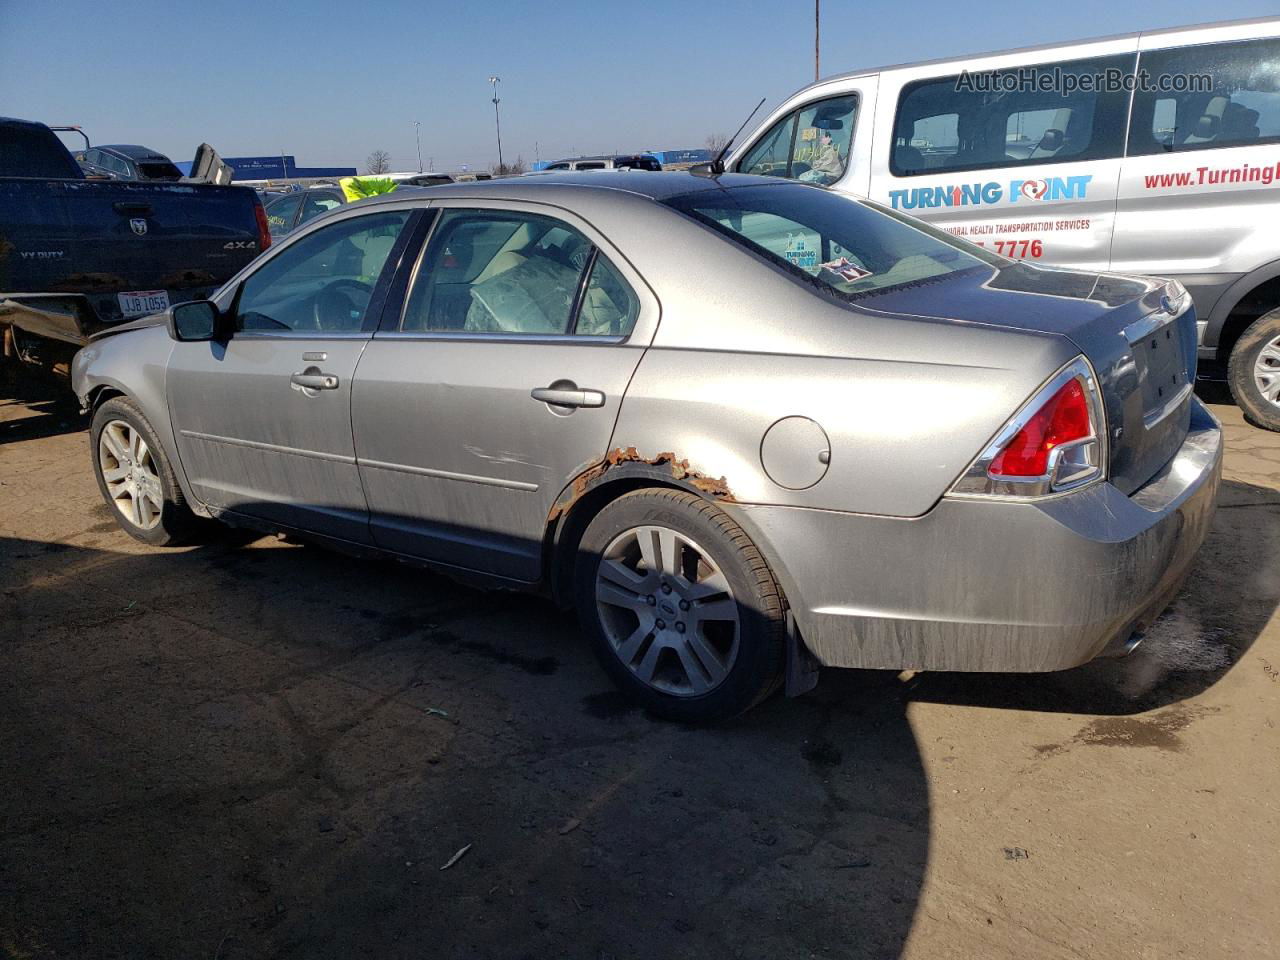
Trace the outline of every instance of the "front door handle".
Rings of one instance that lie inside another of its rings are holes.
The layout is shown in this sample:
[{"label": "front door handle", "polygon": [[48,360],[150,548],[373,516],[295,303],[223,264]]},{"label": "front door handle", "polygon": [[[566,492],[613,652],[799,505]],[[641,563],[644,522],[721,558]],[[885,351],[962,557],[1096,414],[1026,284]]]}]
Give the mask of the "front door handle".
[{"label": "front door handle", "polygon": [[603,392],[597,390],[569,388],[546,387],[533,389],[530,394],[533,399],[557,406],[598,408],[604,406],[606,397]]},{"label": "front door handle", "polygon": [[336,376],[318,373],[293,373],[290,379],[291,384],[302,388],[316,390],[330,390],[337,389],[340,383]]}]

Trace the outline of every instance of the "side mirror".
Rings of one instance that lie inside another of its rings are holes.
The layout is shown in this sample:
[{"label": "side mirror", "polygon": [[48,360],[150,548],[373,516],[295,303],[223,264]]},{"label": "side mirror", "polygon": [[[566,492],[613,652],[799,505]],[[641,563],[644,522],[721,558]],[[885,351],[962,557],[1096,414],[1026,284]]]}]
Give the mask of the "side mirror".
[{"label": "side mirror", "polygon": [[202,300],[182,303],[172,306],[168,312],[167,326],[172,339],[181,342],[195,342],[219,339],[224,332],[221,314],[216,306],[209,300]]},{"label": "side mirror", "polygon": [[716,173],[713,162],[703,162],[692,165],[688,168],[688,172],[693,175],[703,177],[714,177]]}]

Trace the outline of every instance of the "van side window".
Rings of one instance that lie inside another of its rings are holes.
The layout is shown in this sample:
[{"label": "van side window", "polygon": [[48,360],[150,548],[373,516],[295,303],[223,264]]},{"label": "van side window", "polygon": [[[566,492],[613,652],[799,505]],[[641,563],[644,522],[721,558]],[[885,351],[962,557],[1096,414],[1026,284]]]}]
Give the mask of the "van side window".
[{"label": "van side window", "polygon": [[857,96],[851,94],[808,104],[780,119],[747,153],[737,166],[738,172],[783,177],[823,184],[832,184],[843,176],[848,164],[856,118]]},{"label": "van side window", "polygon": [[[1122,83],[1107,85],[1094,78],[1127,77],[1134,72],[1135,55],[1127,54],[925,80],[906,86],[899,99],[889,169],[898,177],[1120,157],[1123,144],[1129,97]],[[1069,78],[1078,78],[1071,90]],[[1065,82],[1054,83],[1059,74]]]},{"label": "van side window", "polygon": [[1280,142],[1280,38],[1227,42],[1144,52],[1140,58],[1140,69],[1145,71],[1153,88],[1161,84],[1161,77],[1194,79],[1198,75],[1208,75],[1212,80],[1212,89],[1195,89],[1192,82],[1186,92],[1138,91],[1134,97],[1128,155],[1143,155]]}]

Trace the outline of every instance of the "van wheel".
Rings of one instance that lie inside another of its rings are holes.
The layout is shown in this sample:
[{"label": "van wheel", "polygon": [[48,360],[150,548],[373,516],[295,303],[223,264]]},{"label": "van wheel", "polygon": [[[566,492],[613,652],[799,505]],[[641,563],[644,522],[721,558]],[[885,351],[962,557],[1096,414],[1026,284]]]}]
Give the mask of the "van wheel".
[{"label": "van wheel", "polygon": [[156,546],[178,545],[192,540],[200,521],[188,507],[166,455],[153,429],[139,408],[127,398],[117,397],[102,404],[94,413],[90,430],[91,450],[95,476],[103,496],[120,526],[135,539]]},{"label": "van wheel", "polygon": [[605,506],[590,522],[580,543],[575,572],[577,613],[605,670],[628,695],[656,715],[684,722],[708,722],[732,717],[751,708],[777,689],[785,657],[785,610],[781,592],[760,552],[736,523],[714,504],[688,492],[663,488],[632,491]]},{"label": "van wheel", "polygon": [[1228,379],[1232,395],[1248,420],[1258,426],[1274,431],[1280,431],[1280,307],[1262,316],[1246,329],[1232,349],[1228,369]]}]

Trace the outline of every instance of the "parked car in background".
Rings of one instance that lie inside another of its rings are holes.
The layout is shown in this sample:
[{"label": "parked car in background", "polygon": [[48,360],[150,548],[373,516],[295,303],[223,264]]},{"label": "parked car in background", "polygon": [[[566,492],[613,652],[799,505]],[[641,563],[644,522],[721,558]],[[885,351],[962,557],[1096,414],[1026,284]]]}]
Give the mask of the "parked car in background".
[{"label": "parked car in background", "polygon": [[663,168],[657,158],[650,155],[610,155],[608,156],[592,156],[558,160],[543,168],[542,172],[631,169],[636,170],[659,171]]},{"label": "parked car in background", "polygon": [[335,185],[309,188],[280,195],[268,201],[265,207],[268,228],[273,238],[284,236],[302,224],[347,202],[343,190]]},{"label": "parked car in background", "polygon": [[266,216],[250,188],[186,183],[88,181],[64,145],[44,124],[0,118],[0,323],[6,356],[36,366],[62,368],[92,333],[185,300],[206,297],[269,245]]},{"label": "parked car in background", "polygon": [[828,183],[840,191],[873,199],[1005,255],[1092,271],[1111,270],[1178,278],[1197,302],[1200,359],[1227,377],[1234,397],[1252,422],[1280,430],[1280,233],[1273,227],[1280,212],[1280,17],[1159,31],[860,71],[819,81],[786,98],[728,158],[727,170]]},{"label": "parked car in background", "polygon": [[87,177],[102,179],[143,181],[149,180],[164,181],[178,181],[183,175],[167,156],[149,148],[137,145],[115,144],[92,147],[75,154],[75,158]]},{"label": "parked car in background", "polygon": [[1131,645],[1177,590],[1209,528],[1221,469],[1221,430],[1194,395],[1195,310],[1180,283],[1051,269],[1007,258],[842,193],[776,179],[615,172],[508,179],[382,194],[300,228],[205,301],[178,305],[138,328],[93,340],[75,359],[74,388],[92,417],[92,470],[119,524],[135,538],[161,546],[197,536],[196,515],[315,538],[346,550],[396,555],[475,582],[546,592],[576,611],[606,670],[632,697],[662,715],[692,722],[733,715],[760,701],[783,681],[793,693],[808,688],[815,666],[1002,671],[1055,671]]}]

